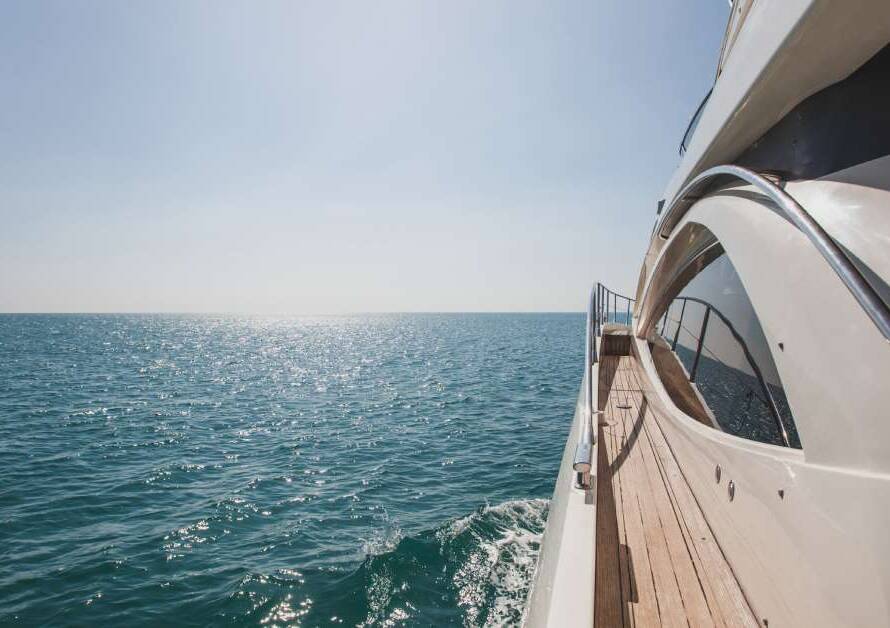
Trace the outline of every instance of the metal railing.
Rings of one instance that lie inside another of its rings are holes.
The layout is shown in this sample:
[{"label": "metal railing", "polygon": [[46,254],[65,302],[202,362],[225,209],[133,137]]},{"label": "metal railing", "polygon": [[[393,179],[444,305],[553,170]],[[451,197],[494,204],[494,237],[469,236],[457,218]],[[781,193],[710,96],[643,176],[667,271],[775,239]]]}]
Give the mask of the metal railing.
[{"label": "metal railing", "polygon": [[596,434],[593,424],[593,398],[592,389],[593,371],[592,366],[597,362],[596,341],[596,326],[597,296],[598,292],[595,287],[591,292],[588,306],[585,333],[585,345],[584,376],[582,380],[584,387],[584,408],[583,423],[576,447],[573,462],[573,468],[576,473],[576,487],[584,489],[590,488],[591,484],[590,479],[594,461],[594,453],[593,446],[596,441]]},{"label": "metal railing", "polygon": [[671,232],[694,203],[701,199],[707,192],[722,181],[739,180],[749,184],[773,201],[783,216],[787,219],[807,237],[834,271],[887,341],[890,340],[890,307],[882,299],[856,266],[840,247],[802,206],[786,192],[772,181],[757,173],[742,167],[733,165],[722,165],[708,169],[697,176],[679,192],[666,211],[658,227],[659,236],[664,239],[668,238]]},{"label": "metal railing", "polygon": [[697,127],[703,113],[705,107],[711,96],[714,87],[711,87],[703,98],[692,117],[682,138],[679,148],[679,155],[684,155],[688,147],[692,137]]},{"label": "metal railing", "polygon": [[593,375],[593,365],[598,362],[596,339],[602,335],[602,326],[607,323],[620,323],[630,325],[634,300],[610,290],[600,283],[596,283],[592,288],[588,304],[585,339],[584,412],[584,424],[576,447],[573,467],[577,474],[577,485],[582,488],[590,488],[590,475],[593,465],[593,446],[596,441],[596,426],[593,419],[598,413],[593,407],[593,388],[596,384]]},{"label": "metal railing", "polygon": [[611,290],[599,282],[596,286],[596,300],[598,304],[597,313],[597,325],[596,330],[598,335],[601,335],[601,328],[603,324],[610,323],[621,324],[629,326],[632,318],[633,306],[635,299],[622,295]]},{"label": "metal railing", "polygon": [[741,349],[759,385],[764,396],[763,401],[768,408],[779,432],[784,446],[791,447],[788,433],[777,404],[761,370],[752,355],[744,339],[738,332],[728,318],[713,305],[701,299],[687,296],[678,296],[672,300],[670,305],[666,308],[662,324],[662,331],[658,332],[657,322],[654,330],[667,340],[664,335],[667,327],[671,305],[678,301],[682,301],[681,313],[671,343],[671,351],[676,352],[677,345],[686,309],[687,302],[697,303],[705,307],[700,332],[697,338],[689,329],[685,329],[690,336],[697,341],[697,345],[692,364],[688,374],[690,383],[695,383],[702,352],[705,347],[704,342],[712,312],[724,323],[730,333]]}]

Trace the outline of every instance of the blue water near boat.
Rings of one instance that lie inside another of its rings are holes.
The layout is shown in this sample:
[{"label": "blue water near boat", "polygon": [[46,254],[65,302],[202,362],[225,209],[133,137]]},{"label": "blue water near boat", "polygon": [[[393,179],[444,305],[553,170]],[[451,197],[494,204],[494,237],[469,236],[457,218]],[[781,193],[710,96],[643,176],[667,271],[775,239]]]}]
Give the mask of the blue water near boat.
[{"label": "blue water near boat", "polygon": [[528,589],[555,476],[574,406],[582,369],[583,315],[380,315],[302,318],[141,315],[0,315],[0,568],[0,623],[72,625],[487,625],[517,622]]}]

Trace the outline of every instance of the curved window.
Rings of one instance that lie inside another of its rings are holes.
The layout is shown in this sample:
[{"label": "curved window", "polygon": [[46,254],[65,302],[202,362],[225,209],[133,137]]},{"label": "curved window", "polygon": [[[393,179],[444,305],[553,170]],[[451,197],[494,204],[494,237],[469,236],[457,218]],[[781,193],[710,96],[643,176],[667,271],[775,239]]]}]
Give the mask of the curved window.
[{"label": "curved window", "polygon": [[756,313],[735,269],[720,244],[716,242],[697,257],[678,278],[676,295],[657,320],[649,339],[654,362],[665,387],[678,407],[701,422],[736,436],[771,444],[802,448],[791,412],[772,354]]}]

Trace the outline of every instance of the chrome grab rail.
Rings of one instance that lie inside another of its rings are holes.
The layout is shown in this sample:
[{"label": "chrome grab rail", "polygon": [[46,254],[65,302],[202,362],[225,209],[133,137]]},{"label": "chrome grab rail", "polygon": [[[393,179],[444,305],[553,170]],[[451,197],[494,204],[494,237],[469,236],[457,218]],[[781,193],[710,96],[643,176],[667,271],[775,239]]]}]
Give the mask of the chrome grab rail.
[{"label": "chrome grab rail", "polygon": [[[585,345],[584,406],[584,424],[576,446],[573,467],[577,475],[577,487],[590,488],[590,475],[594,467],[593,447],[596,442],[597,425],[593,418],[601,413],[593,409],[593,388],[595,384],[592,366],[598,362],[596,339],[601,336],[603,323],[618,319],[618,299],[626,301],[625,323],[630,324],[633,299],[613,292],[600,283],[596,283],[591,290],[587,312]],[[610,317],[610,299],[614,310],[614,318]]]},{"label": "chrome grab rail", "polygon": [[583,420],[584,424],[576,448],[573,463],[573,468],[577,474],[577,486],[581,488],[588,488],[590,484],[589,478],[593,465],[593,448],[596,438],[592,420],[593,388],[592,365],[597,362],[596,345],[596,319],[595,315],[598,301],[598,284],[591,291],[588,305],[585,336],[584,385],[585,406]]},{"label": "chrome grab rail", "polygon": [[762,175],[740,166],[722,165],[708,169],[697,176],[679,192],[666,211],[657,229],[660,237],[666,239],[693,204],[705,196],[708,190],[721,179],[738,179],[751,185],[774,202],[783,215],[809,239],[838,276],[887,341],[890,340],[890,309],[851,260],[819,224],[798,202],[780,187]]},{"label": "chrome grab rail", "polygon": [[[761,371],[742,336],[738,332],[728,318],[714,306],[706,301],[695,297],[677,296],[671,303],[675,301],[683,301],[680,317],[677,322],[677,329],[671,343],[671,350],[675,352],[686,307],[686,303],[690,301],[705,306],[705,312],[703,319],[693,363],[689,372],[689,383],[695,383],[699,363],[711,312],[715,314],[726,326],[733,337],[739,345],[760,386],[765,398],[764,400],[777,427],[784,446],[791,447],[789,436],[777,404],[773,395]],[[664,322],[662,326],[662,339],[669,319],[670,304],[665,312]]]},{"label": "chrome grab rail", "polygon": [[592,417],[588,415],[584,417],[583,431],[576,446],[575,454],[573,464],[573,468],[576,473],[576,487],[586,489],[591,487],[591,482],[590,480],[594,462],[593,458],[594,446],[594,441],[591,440],[592,432],[591,426],[592,422]]}]

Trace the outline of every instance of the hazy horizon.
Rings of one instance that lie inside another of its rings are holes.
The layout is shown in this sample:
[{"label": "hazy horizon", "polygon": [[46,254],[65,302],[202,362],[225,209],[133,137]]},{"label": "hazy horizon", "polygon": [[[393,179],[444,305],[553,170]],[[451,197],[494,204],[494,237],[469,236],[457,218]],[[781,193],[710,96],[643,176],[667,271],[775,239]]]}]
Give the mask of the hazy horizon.
[{"label": "hazy horizon", "polygon": [[269,318],[328,318],[367,316],[436,315],[527,315],[531,316],[542,315],[586,315],[586,309],[574,311],[570,310],[558,311],[537,310],[531,311],[462,311],[458,310],[448,311],[362,311],[331,313],[313,312],[298,313],[288,312],[212,311],[112,311],[42,312],[38,311],[0,312],[0,316],[60,316],[193,316],[197,317],[206,316],[227,316]]},{"label": "hazy horizon", "polygon": [[660,194],[678,161],[677,148],[689,119],[712,82],[729,6],[716,0],[695,0],[681,9],[665,3],[426,3],[150,2],[13,2],[0,5],[0,91],[5,105],[0,127],[4,150],[0,167],[0,311],[7,313],[198,313],[319,316],[360,313],[571,313],[584,311],[591,283],[600,279],[622,294],[632,292]]}]

